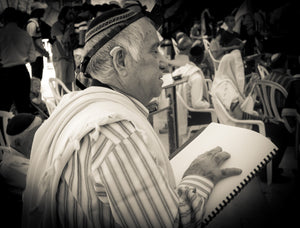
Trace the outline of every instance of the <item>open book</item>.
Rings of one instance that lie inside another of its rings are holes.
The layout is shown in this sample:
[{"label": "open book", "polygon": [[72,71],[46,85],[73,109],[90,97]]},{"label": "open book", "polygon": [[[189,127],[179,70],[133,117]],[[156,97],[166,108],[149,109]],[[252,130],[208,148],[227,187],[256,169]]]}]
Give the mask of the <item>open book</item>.
[{"label": "open book", "polygon": [[228,152],[232,156],[220,167],[222,168],[231,167],[240,168],[244,171],[240,175],[227,178],[222,180],[216,184],[210,196],[206,205],[206,211],[204,217],[204,224],[208,224],[247,184],[266,163],[271,160],[278,148],[266,137],[252,130],[241,128],[215,123],[211,123],[204,131],[193,140],[171,159],[171,164],[173,168],[177,185],[181,180],[183,174],[195,158],[202,153],[206,152],[218,146],[222,147],[224,151]]}]

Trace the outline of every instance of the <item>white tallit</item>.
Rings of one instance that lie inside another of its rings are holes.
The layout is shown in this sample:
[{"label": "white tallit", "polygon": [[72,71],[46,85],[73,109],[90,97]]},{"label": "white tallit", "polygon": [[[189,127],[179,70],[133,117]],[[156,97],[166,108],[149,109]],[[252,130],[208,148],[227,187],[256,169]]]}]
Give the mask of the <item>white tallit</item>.
[{"label": "white tallit", "polygon": [[213,82],[211,91],[212,97],[212,101],[217,115],[220,122],[227,125],[249,128],[249,125],[239,124],[233,122],[229,119],[224,114],[218,103],[214,100],[217,96],[220,101],[225,107],[228,110],[230,110],[230,106],[233,101],[238,101],[241,105],[245,100],[244,92],[245,80],[244,66],[240,50],[233,50],[233,51],[223,56],[221,60]]},{"label": "white tallit", "polygon": [[55,227],[56,217],[56,194],[62,171],[75,150],[80,150],[80,140],[88,134],[92,137],[98,137],[101,125],[107,124],[123,120],[131,121],[142,135],[149,150],[156,159],[157,163],[164,171],[171,186],[175,188],[175,183],[172,169],[169,162],[168,155],[145,115],[139,110],[132,100],[120,93],[106,88],[98,87],[91,87],[86,90],[65,95],[59,105],[47,120],[43,124],[36,133],[33,144],[30,161],[30,166],[28,171],[26,187],[23,197],[23,227],[36,227],[42,223],[48,227]]}]

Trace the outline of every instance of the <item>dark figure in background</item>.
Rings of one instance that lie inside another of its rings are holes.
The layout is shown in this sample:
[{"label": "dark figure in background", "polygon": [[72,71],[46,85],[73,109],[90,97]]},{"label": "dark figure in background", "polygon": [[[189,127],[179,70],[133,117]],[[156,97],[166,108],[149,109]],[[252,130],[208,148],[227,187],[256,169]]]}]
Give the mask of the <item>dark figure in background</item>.
[{"label": "dark figure in background", "polygon": [[51,31],[51,35],[55,42],[52,45],[53,60],[53,64],[56,76],[59,79],[66,85],[69,90],[72,90],[72,85],[75,79],[75,65],[73,52],[74,48],[74,44],[76,44],[76,35],[73,22],[75,18],[74,12],[72,7],[68,6],[64,6],[61,10],[58,16],[58,20],[53,24]]},{"label": "dark figure in background", "polygon": [[248,14],[244,15],[241,23],[241,27],[240,36],[239,36],[241,40],[247,40],[244,47],[244,52],[245,56],[251,55],[254,54],[255,50],[255,38],[256,34],[255,29],[255,25],[254,16],[250,13],[246,13]]},{"label": "dark figure in background", "polygon": [[[256,54],[256,37],[255,26],[254,15],[250,12],[243,16],[241,23],[241,25],[240,36],[241,40],[245,40],[246,42],[244,46],[243,53],[245,57]],[[246,74],[250,74],[251,72],[255,72],[255,59],[250,59],[252,60],[248,60],[245,64],[245,70]]]},{"label": "dark figure in background", "polygon": [[222,32],[221,36],[220,45],[224,47],[226,47],[236,45],[240,45],[242,41],[241,42],[240,36],[237,32],[233,31],[233,29],[235,25],[235,20],[234,16],[229,15],[231,16],[226,16],[224,20],[225,24],[227,25],[227,29]]},{"label": "dark figure in background", "polygon": [[0,110],[10,111],[13,104],[14,104],[17,112],[25,112],[30,113],[34,110],[30,103],[30,76],[25,64],[29,62],[33,62],[35,59],[35,50],[33,41],[29,34],[18,26],[18,11],[13,8],[6,8],[3,13],[2,16],[4,26],[0,31],[0,57],[1,61],[0,74]]},{"label": "dark figure in background", "polygon": [[36,59],[35,61],[31,63],[31,66],[32,76],[37,78],[42,79],[43,71],[44,67],[43,56],[49,58],[49,54],[46,49],[45,49],[42,41],[41,24],[41,19],[43,16],[47,7],[47,4],[38,2],[34,2],[31,7],[32,11],[30,15],[30,18],[26,27],[26,29],[30,36],[33,38],[34,44],[36,51]]}]

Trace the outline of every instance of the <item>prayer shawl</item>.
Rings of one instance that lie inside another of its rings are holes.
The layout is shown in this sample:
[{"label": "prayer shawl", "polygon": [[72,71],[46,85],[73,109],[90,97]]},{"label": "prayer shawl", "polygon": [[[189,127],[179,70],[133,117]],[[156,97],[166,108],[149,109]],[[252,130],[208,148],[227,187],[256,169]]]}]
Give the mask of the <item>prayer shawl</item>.
[{"label": "prayer shawl", "polygon": [[88,134],[97,138],[102,125],[108,124],[123,120],[127,120],[133,123],[144,139],[149,151],[154,153],[157,163],[164,171],[171,187],[175,188],[175,183],[172,169],[169,162],[168,155],[145,115],[139,110],[132,100],[120,93],[106,88],[98,87],[91,87],[83,91],[75,92],[65,95],[58,106],[48,119],[43,124],[37,132],[34,139],[27,178],[26,188],[24,192],[23,201],[23,227],[36,227],[43,224],[43,227],[56,227],[57,215],[56,206],[56,195],[60,178],[66,164],[74,152],[80,150],[80,140]]},{"label": "prayer shawl", "polygon": [[215,97],[218,97],[220,101],[224,106],[230,114],[230,107],[233,102],[238,101],[242,104],[245,100],[244,91],[245,80],[244,67],[240,51],[238,50],[234,50],[228,54],[224,55],[220,62],[217,72],[213,81],[211,93],[212,93],[212,99],[215,110],[217,115],[220,122],[224,124],[246,128],[250,127],[247,125],[234,123],[224,115],[223,111],[215,100]]}]

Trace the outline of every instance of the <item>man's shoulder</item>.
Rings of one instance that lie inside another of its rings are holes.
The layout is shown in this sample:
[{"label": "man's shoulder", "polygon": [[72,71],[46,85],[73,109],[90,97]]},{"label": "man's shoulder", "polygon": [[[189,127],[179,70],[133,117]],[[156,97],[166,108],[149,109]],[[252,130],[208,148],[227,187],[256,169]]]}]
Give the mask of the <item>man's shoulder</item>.
[{"label": "man's shoulder", "polygon": [[103,126],[102,127],[102,133],[108,138],[114,141],[116,141],[116,139],[121,141],[127,138],[136,131],[136,129],[133,123],[128,120],[118,120],[118,121],[107,124]]}]

